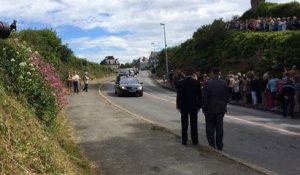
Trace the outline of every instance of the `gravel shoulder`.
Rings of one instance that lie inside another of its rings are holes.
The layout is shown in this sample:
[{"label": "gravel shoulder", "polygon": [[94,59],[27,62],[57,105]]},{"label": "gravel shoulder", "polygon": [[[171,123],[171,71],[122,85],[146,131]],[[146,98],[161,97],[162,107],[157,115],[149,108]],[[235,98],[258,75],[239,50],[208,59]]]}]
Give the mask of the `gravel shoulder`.
[{"label": "gravel shoulder", "polygon": [[250,175],[261,174],[253,169],[231,160],[211,150],[206,147],[189,145],[185,146],[181,145],[181,138],[168,132],[162,128],[156,126],[152,124],[136,119],[129,114],[115,107],[98,94],[99,82],[94,82],[90,87],[89,92],[82,91],[78,94],[71,94],[68,98],[69,104],[66,108],[66,112],[69,124],[73,127],[76,141],[78,145],[84,149],[85,155],[97,165],[97,174],[106,175],[171,175],[193,175],[197,174],[206,175]]}]

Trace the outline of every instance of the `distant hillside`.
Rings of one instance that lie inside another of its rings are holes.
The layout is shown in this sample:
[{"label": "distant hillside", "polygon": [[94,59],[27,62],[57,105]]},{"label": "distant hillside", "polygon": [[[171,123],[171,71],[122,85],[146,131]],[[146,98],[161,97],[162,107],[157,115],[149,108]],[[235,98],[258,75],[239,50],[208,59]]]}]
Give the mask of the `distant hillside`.
[{"label": "distant hillside", "polygon": [[[280,75],[284,68],[294,65],[300,66],[300,30],[288,31],[255,32],[232,30],[225,29],[225,23],[221,18],[220,20],[216,20],[210,25],[203,26],[194,33],[192,38],[175,47],[169,48],[167,49],[170,69],[181,70],[184,65],[194,65],[198,71],[202,73],[208,73],[213,66],[220,66],[224,72],[233,71],[246,72],[250,70],[254,70],[260,72],[270,71]],[[300,3],[294,2],[293,3],[281,4],[273,4],[268,3],[260,5],[258,8],[246,12],[243,16],[243,18],[249,18],[258,16],[262,16],[262,10],[259,10],[270,6],[269,11],[265,11],[265,14],[271,15],[276,12],[277,16],[296,15],[300,13],[300,9],[295,11],[291,10],[291,12],[295,12],[294,15],[285,13],[288,6],[291,9],[297,9]],[[165,58],[164,51],[161,51],[160,58],[159,69],[158,73],[163,74],[165,71]],[[279,13],[278,9],[282,9],[282,13]],[[254,16],[247,15],[251,13]]]}]

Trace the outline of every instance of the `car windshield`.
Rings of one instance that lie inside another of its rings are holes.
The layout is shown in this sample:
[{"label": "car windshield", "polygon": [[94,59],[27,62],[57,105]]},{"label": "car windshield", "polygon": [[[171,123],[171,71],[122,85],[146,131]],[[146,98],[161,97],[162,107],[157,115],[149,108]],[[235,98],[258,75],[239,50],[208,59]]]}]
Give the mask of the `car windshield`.
[{"label": "car windshield", "polygon": [[128,76],[128,74],[126,73],[119,73],[118,75],[119,77],[124,76]]},{"label": "car windshield", "polygon": [[137,79],[135,78],[123,78],[120,80],[120,84],[138,84],[139,83]]},{"label": "car windshield", "polygon": [[119,73],[124,74],[128,73],[128,70],[126,69],[121,69],[120,68]]}]

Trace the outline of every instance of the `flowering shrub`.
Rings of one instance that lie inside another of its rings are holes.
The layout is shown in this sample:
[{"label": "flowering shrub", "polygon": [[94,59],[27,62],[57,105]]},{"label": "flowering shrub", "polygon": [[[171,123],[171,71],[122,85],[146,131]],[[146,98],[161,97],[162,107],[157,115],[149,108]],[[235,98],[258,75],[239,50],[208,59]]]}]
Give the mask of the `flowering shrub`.
[{"label": "flowering shrub", "polygon": [[57,74],[53,66],[45,62],[40,59],[40,55],[36,52],[32,52],[30,47],[26,47],[26,43],[21,43],[17,40],[12,41],[0,41],[0,48],[2,48],[0,51],[0,75],[3,79],[4,85],[7,91],[13,94],[20,100],[26,103],[46,125],[52,125],[56,116],[58,112],[66,103],[66,99],[63,92],[63,87]]},{"label": "flowering shrub", "polygon": [[62,108],[67,102],[65,95],[65,93],[61,90],[63,89],[63,85],[60,80],[59,75],[55,72],[55,68],[52,65],[41,60],[39,55],[38,52],[35,52],[31,54],[32,66],[35,67],[40,74],[47,83],[52,90],[53,94],[52,95],[56,97],[56,103],[59,108]]}]

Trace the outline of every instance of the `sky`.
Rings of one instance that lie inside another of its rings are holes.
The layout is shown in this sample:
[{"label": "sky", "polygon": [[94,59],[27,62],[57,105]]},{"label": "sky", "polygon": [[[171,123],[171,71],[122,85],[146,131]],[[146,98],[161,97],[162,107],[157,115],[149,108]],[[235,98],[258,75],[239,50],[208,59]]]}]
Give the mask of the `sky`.
[{"label": "sky", "polygon": [[[151,51],[160,51],[165,47],[164,32],[165,30],[167,47],[172,47],[180,44],[191,38],[194,32],[203,25],[211,24],[214,19],[221,19],[228,20],[236,15],[240,15],[251,7],[250,0],[145,0],[8,0],[0,0],[0,21],[6,22],[10,24],[14,19],[17,20],[17,30],[29,29],[42,29],[49,28],[55,30],[61,39],[63,44],[67,44],[73,51],[75,55],[93,62],[99,63],[107,56],[113,56],[122,63],[130,63],[135,59],[142,57],[149,57]],[[293,0],[266,0],[266,2],[274,2],[279,3],[290,2]]]}]

